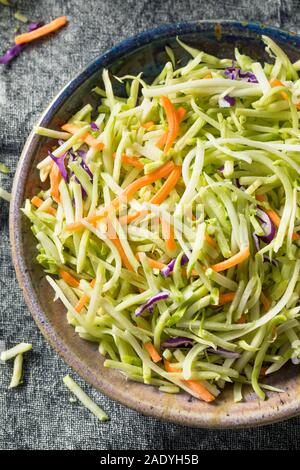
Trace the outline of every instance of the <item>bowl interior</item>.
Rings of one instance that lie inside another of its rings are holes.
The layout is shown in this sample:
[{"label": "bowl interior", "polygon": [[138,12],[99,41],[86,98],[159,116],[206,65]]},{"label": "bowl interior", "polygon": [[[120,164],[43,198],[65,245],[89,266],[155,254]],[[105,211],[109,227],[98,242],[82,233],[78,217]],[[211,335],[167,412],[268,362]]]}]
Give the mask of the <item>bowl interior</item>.
[{"label": "bowl interior", "polygon": [[[64,306],[59,302],[53,302],[53,291],[45,280],[42,269],[35,261],[36,253],[35,242],[27,219],[21,215],[20,211],[25,199],[34,195],[41,186],[36,169],[36,164],[42,159],[53,144],[53,140],[31,134],[26,144],[16,173],[11,207],[10,222],[12,251],[18,279],[29,307],[39,327],[52,345],[83,378],[108,395],[122,403],[146,414],[192,426],[223,427],[242,426],[263,424],[292,416],[300,412],[300,380],[296,374],[297,368],[289,365],[268,381],[286,391],[282,394],[270,393],[267,401],[261,403],[251,391],[246,392],[245,401],[234,405],[230,386],[226,389],[219,400],[213,405],[202,402],[190,397],[186,394],[174,395],[163,394],[153,387],[126,381],[120,373],[103,367],[103,358],[99,355],[96,345],[79,338],[72,326],[67,325]],[[173,47],[176,58],[183,64],[188,60],[188,54],[176,43],[176,35],[190,45],[220,57],[233,57],[234,48],[238,47],[242,52],[260,60],[268,59],[259,35],[266,34],[274,38],[294,61],[298,58],[300,38],[275,29],[254,25],[226,22],[216,23],[208,22],[165,26],[154,31],[145,33],[123,43],[94,61],[83,73],[68,84],[54,100],[41,118],[39,125],[56,129],[81,107],[88,102],[95,106],[99,103],[98,96],[90,91],[101,82],[101,71],[104,66],[113,74],[119,75],[143,73],[143,78],[148,82],[157,75],[168,58],[165,51],[165,45]],[[115,91],[120,94],[124,93],[123,85],[114,80]]]}]

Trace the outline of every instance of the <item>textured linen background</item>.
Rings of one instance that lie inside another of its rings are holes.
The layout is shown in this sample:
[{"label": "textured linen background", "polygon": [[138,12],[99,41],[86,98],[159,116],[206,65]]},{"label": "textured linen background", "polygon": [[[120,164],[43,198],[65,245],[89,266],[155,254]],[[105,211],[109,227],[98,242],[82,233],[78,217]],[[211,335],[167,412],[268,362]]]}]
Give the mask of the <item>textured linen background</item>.
[{"label": "textured linen background", "polygon": [[[89,394],[104,408],[111,418],[110,422],[102,424],[83,407],[69,402],[70,395],[62,383],[62,377],[68,372],[72,372],[48,345],[38,330],[25,305],[16,280],[10,257],[8,233],[8,204],[0,199],[0,304],[1,308],[0,339],[5,341],[7,347],[23,340],[33,342],[34,351],[26,355],[24,377],[25,384],[12,391],[7,390],[12,370],[12,363],[0,364],[0,449],[106,449],[179,450],[206,449],[300,449],[299,430],[300,418],[258,429],[224,430],[213,430],[193,429],[166,423],[144,416],[114,402],[82,382],[76,375],[72,374]],[[61,15],[69,15],[69,25],[56,34],[32,44],[10,66],[0,66],[0,160],[8,165],[12,171],[9,175],[0,175],[0,185],[10,190],[16,164],[27,135],[39,115],[64,84],[96,56],[125,38],[163,23],[203,19],[224,19],[254,20],[296,31],[300,18],[300,1],[260,0],[223,1],[211,0],[138,0],[64,0],[12,1],[13,9],[0,5],[0,37],[1,51],[5,51],[12,42],[15,27],[22,24],[13,18],[13,11],[19,10],[31,20],[42,19],[46,21]]]}]

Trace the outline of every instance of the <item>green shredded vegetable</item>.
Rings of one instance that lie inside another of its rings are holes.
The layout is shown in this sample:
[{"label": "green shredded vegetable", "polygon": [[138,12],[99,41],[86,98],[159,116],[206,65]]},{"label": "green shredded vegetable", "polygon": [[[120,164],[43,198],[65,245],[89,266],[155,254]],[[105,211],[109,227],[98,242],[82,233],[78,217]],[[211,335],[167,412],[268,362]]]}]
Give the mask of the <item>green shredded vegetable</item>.
[{"label": "green shredded vegetable", "polygon": [[4,164],[0,162],[0,172],[4,173],[5,174],[9,173],[10,171],[8,167]]},{"label": "green shredded vegetable", "polygon": [[[53,141],[52,156],[48,155],[36,165],[45,188],[39,191],[36,199],[26,201],[23,212],[30,220],[37,242],[38,260],[42,265],[57,298],[62,301],[67,311],[67,319],[81,338],[98,344],[100,354],[106,357],[104,366],[118,370],[129,380],[157,386],[162,393],[178,393],[181,389],[199,399],[213,402],[227,383],[233,383],[234,402],[242,401],[242,384],[250,384],[260,399],[265,399],[265,391],[279,394],[282,390],[265,383],[266,378],[289,362],[300,363],[300,243],[300,157],[300,140],[299,121],[300,98],[299,61],[292,65],[286,54],[270,38],[262,37],[271,60],[264,64],[235,49],[233,58],[217,58],[178,41],[191,56],[189,61],[179,64],[174,51],[167,45],[165,53],[166,64],[151,84],[142,75],[113,78],[107,69],[103,71],[102,82],[92,90],[102,102],[96,110],[89,103],[68,119],[70,133],[57,129],[36,128],[36,133]],[[64,381],[86,405],[86,398],[68,376]],[[123,95],[118,97],[114,91],[116,83],[125,85]],[[52,174],[58,169],[60,173],[56,182]]]},{"label": "green shredded vegetable", "polygon": [[13,374],[11,380],[9,387],[9,388],[13,388],[18,386],[21,382],[22,374],[23,358],[23,354],[18,354],[15,356],[14,363]]},{"label": "green shredded vegetable", "polygon": [[7,191],[4,189],[0,187],[0,198],[1,198],[9,202],[10,202],[11,198],[11,194]]},{"label": "green shredded vegetable", "polygon": [[32,349],[32,344],[28,343],[19,343],[19,344],[5,351],[2,351],[0,358],[2,361],[6,361],[11,359],[15,357],[19,354],[23,354],[28,351]]},{"label": "green shredded vegetable", "polygon": [[101,421],[105,421],[109,420],[109,418],[107,414],[95,403],[93,401],[82,389],[69,375],[66,375],[63,379],[64,384],[68,387],[70,391],[74,394],[83,405],[87,408]]},{"label": "green shredded vegetable", "polygon": [[16,11],[14,14],[15,19],[16,19],[21,22],[23,23],[27,23],[28,22],[28,18],[23,14],[19,11]]}]

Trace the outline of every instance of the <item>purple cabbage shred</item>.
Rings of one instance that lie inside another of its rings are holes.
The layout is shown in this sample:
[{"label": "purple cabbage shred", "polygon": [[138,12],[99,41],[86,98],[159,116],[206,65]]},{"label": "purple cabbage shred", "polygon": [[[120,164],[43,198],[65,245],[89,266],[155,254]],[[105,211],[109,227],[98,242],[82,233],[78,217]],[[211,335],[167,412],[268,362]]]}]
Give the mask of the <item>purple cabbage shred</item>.
[{"label": "purple cabbage shred", "polygon": [[6,51],[6,53],[0,57],[0,64],[6,65],[7,64],[12,60],[19,55],[25,46],[23,45],[14,45]]},{"label": "purple cabbage shred", "polygon": [[149,299],[147,302],[136,309],[135,314],[136,316],[140,316],[143,313],[148,310],[157,302],[169,298],[170,294],[168,291],[163,291],[158,293]]},{"label": "purple cabbage shred", "polygon": [[98,131],[99,129],[99,128],[95,122],[91,122],[90,125],[90,126],[93,132],[94,131]]},{"label": "purple cabbage shred", "polygon": [[229,79],[234,80],[240,79],[247,82],[252,83],[258,83],[257,79],[254,73],[250,72],[244,72],[239,68],[235,66],[233,61],[232,66],[225,69],[224,72],[225,77]]},{"label": "purple cabbage shred", "polygon": [[206,352],[210,355],[217,355],[221,357],[230,358],[239,358],[241,353],[229,351],[221,348],[218,348],[214,349],[210,347],[206,349]]},{"label": "purple cabbage shred", "polygon": [[231,107],[235,105],[236,101],[236,99],[235,98],[228,95],[223,96],[225,97],[219,99],[219,107],[223,108],[227,107]]},{"label": "purple cabbage shred", "polygon": [[53,155],[49,150],[48,153],[48,154],[58,167],[60,171],[61,175],[66,182],[70,181],[69,180],[69,178],[65,163],[65,158],[66,158],[68,154],[67,152],[62,155],[61,157],[57,157]]},{"label": "purple cabbage shred", "polygon": [[161,348],[164,349],[171,349],[180,347],[185,348],[190,347],[194,344],[194,340],[190,339],[192,338],[182,337],[179,336],[177,337],[170,338],[161,343]]},{"label": "purple cabbage shred", "polygon": [[[173,272],[176,261],[176,257],[169,262],[167,266],[166,266],[161,270],[161,274],[164,278],[168,277],[171,272]],[[189,260],[189,259],[186,254],[183,254],[182,258],[181,259],[181,266],[183,266],[187,264]]]},{"label": "purple cabbage shred", "polygon": [[34,21],[36,22],[31,22],[28,27],[28,31],[30,32],[35,30],[43,26],[44,26],[45,23],[42,21]]}]

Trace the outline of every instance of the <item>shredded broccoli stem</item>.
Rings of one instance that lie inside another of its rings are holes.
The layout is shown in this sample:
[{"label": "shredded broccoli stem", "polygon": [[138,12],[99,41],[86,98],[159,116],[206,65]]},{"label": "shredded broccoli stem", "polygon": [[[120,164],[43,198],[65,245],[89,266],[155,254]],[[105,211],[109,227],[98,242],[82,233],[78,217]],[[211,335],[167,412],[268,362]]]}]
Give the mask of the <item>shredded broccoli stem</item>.
[{"label": "shredded broccoli stem", "polygon": [[107,414],[91,399],[73,379],[68,375],[66,375],[63,379],[64,384],[68,387],[70,391],[74,394],[83,405],[87,408],[101,421],[105,421],[109,420],[109,418]]},{"label": "shredded broccoli stem", "polygon": [[14,361],[14,365],[13,372],[9,388],[13,388],[18,386],[21,382],[22,376],[23,356],[23,354],[20,354],[20,353],[16,355]]}]

